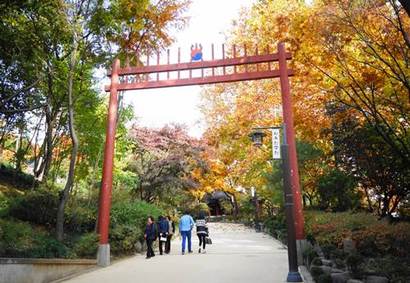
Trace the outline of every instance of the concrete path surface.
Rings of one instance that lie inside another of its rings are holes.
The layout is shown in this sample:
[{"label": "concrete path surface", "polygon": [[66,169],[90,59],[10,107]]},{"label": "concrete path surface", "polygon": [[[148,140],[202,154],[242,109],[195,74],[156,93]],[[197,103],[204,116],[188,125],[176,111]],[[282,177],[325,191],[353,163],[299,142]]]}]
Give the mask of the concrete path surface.
[{"label": "concrete path surface", "polygon": [[160,256],[156,247],[156,257],[147,260],[144,255],[139,255],[113,263],[111,266],[90,272],[63,282],[70,283],[158,283],[243,283],[247,282],[252,283],[276,283],[285,282],[288,269],[287,250],[277,241],[265,234],[256,232],[240,224],[209,223],[209,229],[213,244],[207,247],[207,254],[198,254],[198,238],[193,234],[193,247],[194,253],[181,255],[180,239],[173,240],[171,254]]}]

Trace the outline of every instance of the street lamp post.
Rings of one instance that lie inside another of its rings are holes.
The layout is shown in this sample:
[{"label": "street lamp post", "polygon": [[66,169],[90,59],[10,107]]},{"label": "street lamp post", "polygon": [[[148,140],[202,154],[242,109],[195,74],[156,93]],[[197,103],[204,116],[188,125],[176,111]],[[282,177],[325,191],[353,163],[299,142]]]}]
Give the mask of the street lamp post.
[{"label": "street lamp post", "polygon": [[[280,146],[280,151],[281,157],[277,155],[275,158],[275,148],[276,144],[272,144],[273,155],[274,159],[282,159],[284,194],[284,202],[287,227],[287,237],[288,259],[289,271],[287,277],[287,282],[303,282],[303,281],[298,270],[296,241],[296,238],[293,205],[294,207],[293,196],[291,186],[291,175],[289,161],[288,144],[287,144],[285,123],[282,127],[271,127],[255,128],[250,136],[254,144],[258,146],[262,145],[264,135],[263,131],[268,129],[277,130],[282,128],[283,134],[283,140]],[[274,143],[274,139],[271,140]]]},{"label": "street lamp post", "polygon": [[256,191],[254,187],[252,187],[251,190],[251,194],[253,203],[255,207],[255,221],[254,219],[255,231],[257,232],[261,232],[262,230],[262,226],[259,219],[260,209],[258,197]]}]

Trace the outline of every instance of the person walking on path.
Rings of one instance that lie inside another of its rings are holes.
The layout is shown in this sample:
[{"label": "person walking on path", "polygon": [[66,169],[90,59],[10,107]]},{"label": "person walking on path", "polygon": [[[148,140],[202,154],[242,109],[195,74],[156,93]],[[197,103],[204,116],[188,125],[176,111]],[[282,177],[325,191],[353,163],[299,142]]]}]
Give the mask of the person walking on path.
[{"label": "person walking on path", "polygon": [[200,212],[198,217],[196,221],[196,231],[199,241],[199,246],[198,253],[201,253],[201,244],[202,246],[202,252],[205,253],[206,253],[206,238],[208,235],[208,227],[206,223],[205,216],[206,215],[202,212]]},{"label": "person walking on path", "polygon": [[172,220],[171,216],[168,215],[167,218],[169,228],[168,232],[167,239],[165,246],[165,253],[168,254],[170,253],[171,249],[171,243],[172,237],[175,232],[175,225],[173,221]]},{"label": "person walking on path", "polygon": [[156,229],[154,221],[154,219],[151,215],[147,220],[147,223],[144,235],[144,237],[146,241],[147,247],[147,251],[146,258],[148,259],[155,256],[153,249],[153,242],[155,241],[157,232]]},{"label": "person walking on path", "polygon": [[169,224],[166,218],[162,216],[159,216],[158,223],[158,230],[159,236],[158,234],[159,244],[159,249],[160,255],[163,255],[163,245],[166,246],[166,244],[169,228]]},{"label": "person walking on path", "polygon": [[188,253],[192,253],[191,233],[193,226],[194,228],[195,223],[192,217],[188,212],[184,212],[184,214],[181,218],[179,224],[179,230],[182,237],[182,255],[186,254],[185,253],[185,249],[187,239],[188,241]]}]

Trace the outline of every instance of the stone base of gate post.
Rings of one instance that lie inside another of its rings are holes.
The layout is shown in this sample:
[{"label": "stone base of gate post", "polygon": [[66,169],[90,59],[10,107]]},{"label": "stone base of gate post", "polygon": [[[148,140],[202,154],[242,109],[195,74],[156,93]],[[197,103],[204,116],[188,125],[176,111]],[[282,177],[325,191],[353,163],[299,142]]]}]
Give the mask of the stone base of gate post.
[{"label": "stone base of gate post", "polygon": [[298,265],[304,265],[303,260],[303,252],[306,250],[308,243],[306,239],[297,239],[296,241],[297,253],[297,257]]},{"label": "stone base of gate post", "polygon": [[98,248],[97,257],[97,265],[102,267],[106,267],[110,265],[110,245],[108,244],[99,244]]}]

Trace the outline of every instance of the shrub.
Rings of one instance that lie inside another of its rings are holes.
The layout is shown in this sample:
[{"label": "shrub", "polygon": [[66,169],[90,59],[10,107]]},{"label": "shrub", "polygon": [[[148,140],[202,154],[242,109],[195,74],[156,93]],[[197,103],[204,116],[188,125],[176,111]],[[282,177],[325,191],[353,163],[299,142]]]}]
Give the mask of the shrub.
[{"label": "shrub", "polygon": [[395,282],[410,282],[407,278],[410,277],[410,251],[407,246],[410,241],[410,223],[406,222],[402,222],[391,224],[385,221],[379,221],[376,216],[365,213],[352,213],[348,212],[336,213],[331,213],[315,211],[306,211],[305,214],[306,231],[308,235],[312,235],[317,243],[322,246],[325,254],[330,244],[338,249],[331,249],[328,253],[331,258],[339,258],[341,263],[343,258],[346,256],[341,249],[343,245],[343,239],[350,238],[355,242],[357,253],[348,256],[346,264],[351,271],[355,273],[357,277],[361,277],[363,273],[365,257],[369,257],[379,263],[374,268],[376,272],[388,277]]},{"label": "shrub", "polygon": [[207,215],[211,214],[210,213],[210,210],[208,205],[205,203],[197,203],[199,204],[195,205],[192,212],[193,212],[193,215],[199,215],[200,212],[202,212],[206,214]]},{"label": "shrub", "polygon": [[318,257],[317,257],[313,259],[311,264],[317,266],[321,266],[323,264],[321,259]]},{"label": "shrub", "polygon": [[67,207],[65,211],[65,225],[64,229],[73,233],[81,233],[90,232],[94,230],[97,218],[97,207],[90,207],[86,205],[76,204],[74,208],[72,205]]},{"label": "shrub", "polygon": [[304,260],[307,266],[310,266],[314,259],[319,256],[318,255],[317,253],[313,248],[313,247],[309,245],[303,252],[303,254]]},{"label": "shrub", "polygon": [[353,239],[359,252],[365,256],[383,256],[389,254],[401,257],[410,257],[410,252],[406,245],[410,242],[410,223],[405,222],[401,222],[393,224],[378,220],[374,215],[363,213],[351,213],[347,212],[339,213],[333,213],[306,211],[305,214],[306,231],[308,235],[312,235],[315,239],[322,247],[329,244],[334,245],[339,248],[342,248],[342,242],[344,238],[348,237]]},{"label": "shrub", "polygon": [[373,257],[388,255],[388,254],[400,257],[410,257],[410,252],[408,248],[408,244],[410,241],[410,223],[406,223],[404,222],[395,224],[391,224],[383,222],[380,222],[375,225],[370,226],[365,229],[359,231],[355,231],[352,235],[352,238],[356,243],[357,250],[365,256],[375,256]]},{"label": "shrub", "polygon": [[318,243],[322,246],[328,244],[334,245],[341,249],[343,239],[347,237],[351,237],[352,233],[361,229],[366,229],[380,223],[375,216],[365,213],[360,213],[342,212],[336,213],[317,211],[305,211],[305,221],[306,233]]},{"label": "shrub", "polygon": [[38,258],[59,258],[66,257],[68,253],[67,247],[62,243],[58,241],[52,236],[46,233],[38,233],[36,231],[33,237],[33,246],[31,250],[29,250],[29,257]]},{"label": "shrub", "polygon": [[0,217],[4,217],[8,215],[9,213],[9,202],[8,198],[5,197],[1,191],[0,192]]},{"label": "shrub", "polygon": [[[52,190],[40,189],[25,194],[16,198],[10,203],[9,214],[12,217],[35,224],[53,228],[55,227],[56,221],[57,209],[59,201],[58,194]],[[73,204],[68,204],[65,209],[65,231],[71,233],[80,233],[89,232],[94,230],[97,216],[97,207],[92,207],[85,205],[81,202]]]},{"label": "shrub", "polygon": [[399,264],[396,257],[387,256],[389,257],[377,258],[373,259],[373,264],[372,268],[376,270],[379,275],[388,277],[392,282],[402,283],[406,282],[410,282],[410,269],[408,268],[410,265],[410,258],[401,259]]},{"label": "shrub", "polygon": [[73,257],[88,258],[95,258],[97,252],[99,236],[95,233],[94,232],[90,233],[87,233],[80,236],[75,242],[73,246],[71,251],[73,255],[71,256]]},{"label": "shrub", "polygon": [[0,220],[0,253],[2,257],[20,257],[25,256],[27,250],[31,249],[32,242],[32,238],[30,237],[33,233],[30,226],[24,222],[14,221],[13,222],[4,220]]},{"label": "shrub", "polygon": [[34,179],[36,178],[32,175],[17,171],[12,167],[4,164],[0,164],[0,179],[5,182],[17,188],[24,189],[30,189],[38,186],[38,181]]},{"label": "shrub", "polygon": [[344,259],[346,255],[345,254],[343,250],[338,248],[336,248],[330,251],[330,256],[328,256],[332,259]]},{"label": "shrub", "polygon": [[56,240],[45,231],[33,228],[27,223],[15,220],[12,221],[8,220],[0,220],[0,256],[5,257],[27,257],[42,258],[65,257],[67,253],[67,248],[61,243]]},{"label": "shrub", "polygon": [[156,220],[160,214],[164,215],[164,211],[154,205],[141,201],[137,201],[133,202],[129,201],[127,202],[120,202],[113,205],[111,212],[111,224],[110,241],[112,253],[116,255],[125,254],[130,254],[134,252],[134,248],[137,241],[142,241],[146,223],[148,216],[153,216]]},{"label": "shrub", "polygon": [[317,279],[317,283],[330,283],[334,282],[332,280],[332,278],[330,274],[321,274]]},{"label": "shrub", "polygon": [[135,251],[134,247],[138,241],[142,241],[143,235],[143,231],[140,227],[129,225],[117,225],[110,231],[110,246],[112,254],[117,256],[124,255],[133,254]]},{"label": "shrub", "polygon": [[153,216],[156,220],[161,214],[164,215],[164,211],[152,204],[147,203],[143,201],[131,201],[127,202],[122,202],[114,204],[111,210],[111,224],[114,228],[115,225],[126,224],[136,226],[141,228],[145,227],[148,216]]},{"label": "shrub", "polygon": [[245,222],[252,222],[255,216],[255,206],[250,198],[244,197],[239,200],[239,208],[240,206],[239,215],[239,219],[243,220]]},{"label": "shrub", "polygon": [[314,280],[318,280],[319,276],[323,274],[323,271],[321,267],[317,266],[311,266],[310,271],[311,274],[314,279]]},{"label": "shrub", "polygon": [[364,258],[359,254],[358,253],[355,253],[348,255],[346,259],[346,263],[348,268],[356,278],[361,277],[361,266],[364,262]]},{"label": "shrub", "polygon": [[336,258],[334,261],[336,268],[340,269],[344,269],[346,268],[346,264],[345,264],[344,260],[340,259],[341,258]]},{"label": "shrub", "polygon": [[51,227],[55,226],[56,220],[58,201],[58,195],[51,191],[44,189],[40,189],[38,190],[29,192],[15,199],[10,205],[9,211],[9,215],[15,218],[37,224],[46,226]]},{"label": "shrub", "polygon": [[285,219],[283,214],[279,214],[275,216],[267,218],[264,222],[264,225],[268,230],[271,235],[277,239],[283,242],[285,242],[287,235],[287,231],[286,226]]},{"label": "shrub", "polygon": [[317,187],[318,185],[319,200],[320,198],[319,207],[322,209],[330,209],[333,211],[345,211],[351,209],[356,208],[360,206],[360,197],[357,192],[354,191],[356,184],[354,178],[337,169],[335,169],[320,177],[319,176]]},{"label": "shrub", "polygon": [[324,244],[321,248],[326,259],[330,259],[332,254],[337,248],[334,244]]}]

